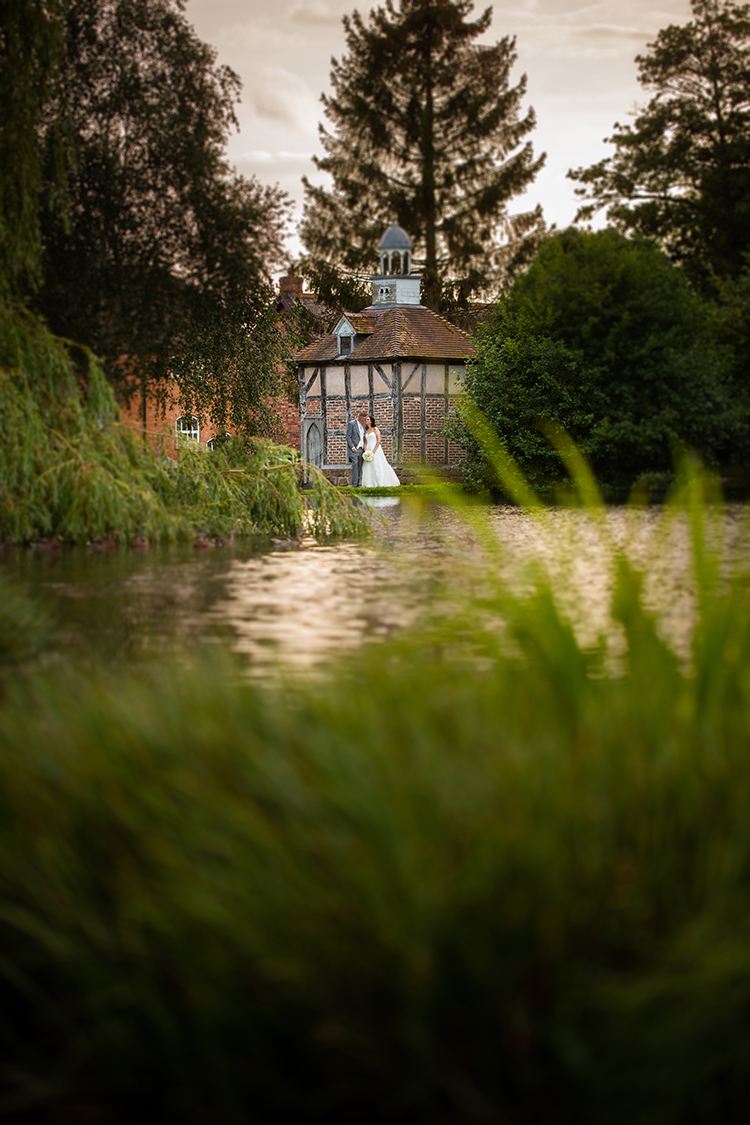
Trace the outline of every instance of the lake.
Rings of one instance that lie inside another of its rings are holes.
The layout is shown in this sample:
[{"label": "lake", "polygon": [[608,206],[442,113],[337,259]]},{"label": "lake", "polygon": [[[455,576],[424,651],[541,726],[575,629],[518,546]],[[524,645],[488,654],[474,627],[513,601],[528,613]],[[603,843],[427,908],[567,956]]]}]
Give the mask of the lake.
[{"label": "lake", "polygon": [[[84,548],[66,548],[58,558],[40,557],[25,549],[2,561],[2,567],[47,606],[55,624],[52,656],[74,656],[84,663],[130,663],[162,649],[187,649],[193,644],[227,643],[246,660],[251,673],[267,676],[280,666],[300,670],[315,669],[326,659],[364,643],[375,642],[418,621],[421,615],[472,590],[479,593],[488,573],[518,590],[531,587],[539,567],[551,575],[558,602],[569,616],[584,647],[605,634],[615,661],[623,643],[608,611],[614,556],[620,546],[645,567],[644,603],[659,613],[662,631],[678,651],[687,652],[694,603],[689,530],[685,517],[669,517],[660,506],[637,511],[610,507],[598,522],[578,510],[549,510],[538,519],[513,508],[470,509],[466,518],[447,508],[389,499],[377,503],[372,541],[321,545],[306,539],[298,549],[266,539],[238,540],[234,548],[196,551],[191,544],[157,546],[142,555],[123,548],[111,555],[89,555]],[[709,509],[710,538],[722,555],[724,569],[747,569],[750,553],[746,505]],[[472,527],[473,519],[485,520],[485,527]]]}]

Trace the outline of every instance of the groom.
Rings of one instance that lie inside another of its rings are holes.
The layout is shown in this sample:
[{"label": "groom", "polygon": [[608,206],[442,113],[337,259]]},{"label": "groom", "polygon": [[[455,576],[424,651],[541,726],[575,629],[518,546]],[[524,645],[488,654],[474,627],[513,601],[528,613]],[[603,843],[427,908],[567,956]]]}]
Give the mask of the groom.
[{"label": "groom", "polygon": [[368,416],[366,412],[361,412],[348,423],[346,429],[346,438],[348,450],[348,458],[352,466],[352,486],[357,488],[360,484],[362,469],[364,446],[364,437],[365,433],[364,424]]}]

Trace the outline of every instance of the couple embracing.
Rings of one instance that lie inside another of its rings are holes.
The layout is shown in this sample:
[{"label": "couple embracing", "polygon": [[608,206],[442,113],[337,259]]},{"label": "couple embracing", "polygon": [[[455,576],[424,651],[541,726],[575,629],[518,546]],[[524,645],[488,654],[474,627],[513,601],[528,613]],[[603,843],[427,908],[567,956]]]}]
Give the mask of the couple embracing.
[{"label": "couple embracing", "polygon": [[400,485],[399,478],[387,461],[382,449],[380,431],[371,415],[361,412],[347,424],[346,433],[349,460],[352,466],[352,485],[366,487],[388,487]]}]

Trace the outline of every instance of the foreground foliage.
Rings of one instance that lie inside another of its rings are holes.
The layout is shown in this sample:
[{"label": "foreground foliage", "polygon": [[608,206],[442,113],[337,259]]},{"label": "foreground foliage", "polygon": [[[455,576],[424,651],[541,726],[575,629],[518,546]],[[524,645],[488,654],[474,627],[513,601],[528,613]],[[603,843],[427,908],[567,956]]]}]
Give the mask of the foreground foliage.
[{"label": "foreground foliage", "polygon": [[213,451],[187,440],[181,445],[178,462],[165,455],[166,444],[175,439],[165,436],[162,450],[144,444],[120,422],[114,395],[97,361],[87,352],[54,338],[39,321],[21,309],[0,303],[0,535],[19,543],[53,535],[74,543],[105,535],[110,527],[121,541],[140,531],[155,539],[188,536],[199,530],[212,534],[271,532],[292,535],[305,524],[319,537],[366,532],[366,519],[315,470],[307,470],[311,485],[304,497],[300,492],[301,467],[293,450],[257,439],[248,445],[238,438]]},{"label": "foreground foliage", "polygon": [[[541,573],[516,597],[499,583],[485,582],[482,600],[402,641],[376,647],[322,683],[275,689],[250,686],[227,661],[180,672],[165,667],[115,679],[27,673],[4,678],[0,716],[4,748],[0,769],[0,1038],[5,1088],[17,1113],[39,1110],[74,1120],[78,1107],[123,1121],[396,1122],[622,1123],[733,1125],[746,1120],[750,1106],[748,1002],[750,905],[750,597],[743,577],[728,581],[705,525],[707,511],[692,480],[691,505],[670,514],[691,522],[697,608],[689,656],[678,661],[639,598],[644,575],[614,549],[611,610],[627,645],[618,675],[606,674],[605,642],[583,651]],[[535,500],[500,451],[497,468],[517,497]],[[568,449],[565,455],[599,523],[593,486]]]}]

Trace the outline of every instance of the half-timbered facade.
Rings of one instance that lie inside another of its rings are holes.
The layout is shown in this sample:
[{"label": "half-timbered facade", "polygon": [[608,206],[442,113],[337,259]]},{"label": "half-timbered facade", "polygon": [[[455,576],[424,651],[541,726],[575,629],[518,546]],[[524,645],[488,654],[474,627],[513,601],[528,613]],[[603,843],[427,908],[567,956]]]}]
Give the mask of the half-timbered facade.
[{"label": "half-timbered facade", "polygon": [[466,361],[476,353],[468,335],[420,304],[420,278],[411,273],[412,244],[405,232],[393,224],[380,242],[380,273],[372,278],[373,304],[359,313],[343,313],[332,334],[315,341],[297,356],[300,396],[302,457],[333,476],[347,472],[346,423],[363,409],[373,416],[381,431],[384,452],[397,471],[410,462],[445,467],[460,461],[463,451],[445,438],[444,423],[458,392],[458,380]]}]

